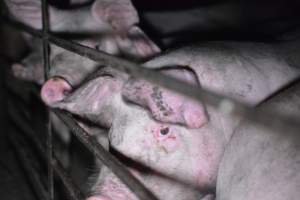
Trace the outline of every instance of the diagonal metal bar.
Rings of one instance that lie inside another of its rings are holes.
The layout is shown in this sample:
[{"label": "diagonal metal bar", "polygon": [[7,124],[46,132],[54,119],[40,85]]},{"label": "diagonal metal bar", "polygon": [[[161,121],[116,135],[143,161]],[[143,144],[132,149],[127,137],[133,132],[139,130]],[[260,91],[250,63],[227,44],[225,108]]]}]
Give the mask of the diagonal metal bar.
[{"label": "diagonal metal bar", "polygon": [[[292,131],[298,131],[300,128],[300,119],[291,119],[274,112],[272,110],[266,111],[262,113],[244,104],[238,102],[228,97],[217,94],[203,89],[196,86],[192,86],[174,78],[170,77],[149,69],[143,67],[137,64],[96,50],[73,42],[64,40],[53,35],[49,34],[49,41],[56,45],[75,53],[100,63],[103,65],[112,67],[127,73],[132,76],[139,77],[177,92],[186,96],[188,96],[200,102],[204,102],[208,105],[212,106],[230,117],[242,117],[249,120],[253,123],[261,125],[273,131],[287,130]],[[23,30],[28,32],[38,37],[41,37],[40,32],[29,27],[21,23],[10,20],[8,20],[19,27]]]},{"label": "diagonal metal bar", "polygon": [[112,155],[103,148],[95,139],[90,137],[88,133],[83,130],[75,121],[69,113],[62,111],[57,110],[53,110],[56,115],[65,123],[76,136],[97,158],[101,160],[103,164],[107,166],[122,182],[127,185],[128,188],[141,200],[158,200],[141,182],[137,179]]},{"label": "diagonal metal bar", "polygon": [[[49,21],[47,0],[42,0],[42,5],[41,3],[42,9],[42,29],[43,53],[44,69],[45,75],[45,80],[47,80],[49,74],[50,66],[49,53],[48,34],[49,28],[49,24],[48,19]],[[52,132],[50,118],[50,113],[48,110],[47,131],[47,147],[48,167],[48,194],[49,192],[48,199],[50,200],[54,200],[54,185],[53,170],[51,162],[52,162],[53,156]]]}]

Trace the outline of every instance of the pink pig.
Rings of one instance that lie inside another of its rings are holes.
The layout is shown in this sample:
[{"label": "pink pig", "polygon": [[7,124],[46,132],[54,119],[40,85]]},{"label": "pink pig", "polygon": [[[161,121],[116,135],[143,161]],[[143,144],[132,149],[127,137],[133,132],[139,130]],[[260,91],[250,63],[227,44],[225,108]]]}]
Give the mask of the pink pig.
[{"label": "pink pig", "polygon": [[[111,147],[117,155],[127,158],[126,164],[130,160],[137,164],[129,167],[142,182],[161,199],[195,199],[203,197],[208,198],[212,196],[204,196],[215,190],[219,164],[225,148],[229,141],[240,119],[230,119],[221,114],[215,109],[193,101],[176,93],[139,79],[127,77],[128,75],[104,68],[98,78],[91,80],[68,94],[63,95],[59,101],[46,102],[49,106],[64,109],[74,114],[85,118],[97,124],[110,128],[109,139]],[[254,106],[272,94],[299,77],[299,70],[292,64],[296,59],[287,56],[281,50],[286,50],[293,45],[272,46],[256,43],[208,43],[198,47],[187,47],[173,51],[147,62],[144,66],[150,68],[159,68],[162,73],[177,77],[191,84],[200,84],[201,86],[231,97]],[[103,172],[94,188],[94,198],[103,199],[134,199],[132,193],[113,176]],[[41,95],[47,101],[48,96],[42,88]],[[185,188],[191,185],[195,190]]]}]

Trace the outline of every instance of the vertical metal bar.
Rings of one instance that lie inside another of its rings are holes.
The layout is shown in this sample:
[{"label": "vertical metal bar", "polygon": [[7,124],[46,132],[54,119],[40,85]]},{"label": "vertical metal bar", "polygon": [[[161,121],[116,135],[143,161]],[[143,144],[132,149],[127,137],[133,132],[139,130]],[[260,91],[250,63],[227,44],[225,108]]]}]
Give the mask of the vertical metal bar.
[{"label": "vertical metal bar", "polygon": [[[35,135],[36,134],[32,128],[28,125],[28,121],[24,121],[24,117],[22,114],[21,109],[16,106],[12,107],[14,104],[15,106],[14,102],[9,102],[10,106],[10,107],[14,108],[8,112],[10,119],[15,126],[16,124],[16,128],[21,131],[23,137],[24,136],[33,144],[35,149],[36,149],[43,160],[45,162],[47,162],[46,149],[44,148],[43,147],[38,139]],[[53,169],[60,178],[62,182],[66,188],[71,198],[71,199],[78,200],[83,200],[85,195],[80,189],[73,181],[70,176],[66,173],[60,162],[57,158],[57,157],[54,152],[52,162]],[[46,190],[44,193],[48,194],[47,193]],[[45,195],[45,200],[47,195]]]},{"label": "vertical metal bar", "polygon": [[[49,57],[49,45],[48,41],[49,21],[47,0],[42,0],[42,22],[43,32],[42,30],[43,35],[42,40],[43,38],[43,54],[44,66],[45,80],[47,80],[49,73],[50,68]],[[47,147],[48,167],[48,199],[50,200],[54,200],[54,183],[52,162],[53,158],[52,134],[50,118],[50,113],[48,110],[47,135]]]},{"label": "vertical metal bar", "polygon": [[16,134],[13,135],[9,134],[8,136],[9,140],[12,145],[18,159],[19,159],[22,166],[27,174],[26,174],[29,179],[29,180],[32,185],[34,191],[38,198],[38,199],[42,200],[46,200],[47,198],[47,193],[41,181],[39,176],[34,169],[33,164],[30,160],[28,152],[24,147],[19,141],[19,139]]}]

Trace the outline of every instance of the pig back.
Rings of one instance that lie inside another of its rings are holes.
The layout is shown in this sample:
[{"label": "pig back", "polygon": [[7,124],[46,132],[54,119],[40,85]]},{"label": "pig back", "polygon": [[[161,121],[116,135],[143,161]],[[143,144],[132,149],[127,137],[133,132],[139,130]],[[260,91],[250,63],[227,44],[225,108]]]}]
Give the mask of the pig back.
[{"label": "pig back", "polygon": [[[252,200],[261,199],[268,200],[285,199],[294,200],[299,199],[300,193],[299,189],[300,187],[300,136],[299,131],[271,131],[245,121],[237,128],[230,142],[226,149],[219,169],[217,185],[217,199],[222,200],[229,199],[233,200],[238,199]],[[300,81],[288,89],[280,93],[265,103],[260,108],[262,111],[271,109],[292,118],[299,119],[300,113]]]}]

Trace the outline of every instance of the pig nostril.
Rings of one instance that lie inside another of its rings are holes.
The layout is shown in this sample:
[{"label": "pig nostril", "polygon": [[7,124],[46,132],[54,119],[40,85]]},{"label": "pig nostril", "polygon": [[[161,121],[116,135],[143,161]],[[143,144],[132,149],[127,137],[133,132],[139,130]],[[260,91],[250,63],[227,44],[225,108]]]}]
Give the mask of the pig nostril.
[{"label": "pig nostril", "polygon": [[65,95],[65,96],[69,94],[70,92],[70,90],[63,90],[63,95]]},{"label": "pig nostril", "polygon": [[46,92],[47,96],[50,97],[54,97],[55,93],[52,89],[48,89]]},{"label": "pig nostril", "polygon": [[168,127],[160,130],[161,135],[167,135],[169,132],[169,128]]}]

